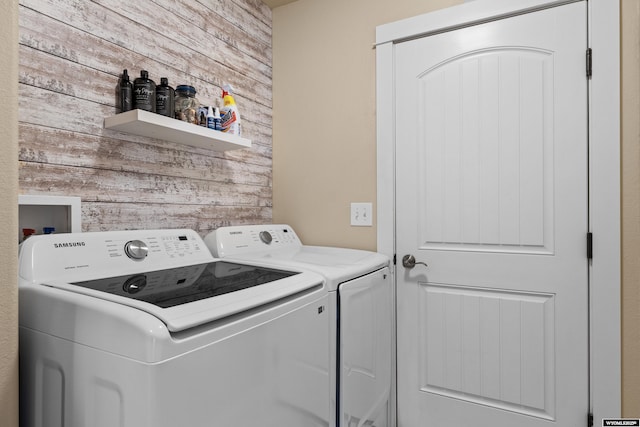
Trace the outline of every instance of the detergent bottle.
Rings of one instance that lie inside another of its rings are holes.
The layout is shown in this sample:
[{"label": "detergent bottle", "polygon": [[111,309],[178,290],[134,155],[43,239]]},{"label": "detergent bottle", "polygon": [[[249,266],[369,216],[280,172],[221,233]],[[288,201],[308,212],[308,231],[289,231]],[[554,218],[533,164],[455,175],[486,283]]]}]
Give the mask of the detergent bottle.
[{"label": "detergent bottle", "polygon": [[240,136],[241,134],[241,120],[239,112],[232,94],[234,89],[230,84],[224,84],[222,95],[224,101],[224,105],[221,110],[221,123],[222,131]]}]

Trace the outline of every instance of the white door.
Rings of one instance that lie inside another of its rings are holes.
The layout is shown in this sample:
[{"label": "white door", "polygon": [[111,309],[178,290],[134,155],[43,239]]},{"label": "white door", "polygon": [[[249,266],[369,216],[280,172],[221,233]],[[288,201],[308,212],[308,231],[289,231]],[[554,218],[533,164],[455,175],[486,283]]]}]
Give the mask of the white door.
[{"label": "white door", "polygon": [[[589,405],[588,376],[588,351],[587,164],[586,2],[579,2],[400,43],[395,46],[396,134],[396,188],[398,328],[398,418],[400,427],[552,426],[577,427],[586,425]],[[409,254],[429,266],[402,267],[402,257]]]}]

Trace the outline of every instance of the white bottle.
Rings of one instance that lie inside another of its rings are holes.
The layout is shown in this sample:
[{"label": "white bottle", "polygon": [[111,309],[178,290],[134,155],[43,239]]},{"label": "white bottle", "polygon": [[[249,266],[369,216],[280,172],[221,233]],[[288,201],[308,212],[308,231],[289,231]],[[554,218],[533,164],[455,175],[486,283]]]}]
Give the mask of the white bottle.
[{"label": "white bottle", "polygon": [[215,118],[213,110],[214,109],[210,106],[209,105],[206,117],[207,128],[215,130],[216,126],[215,125]]}]

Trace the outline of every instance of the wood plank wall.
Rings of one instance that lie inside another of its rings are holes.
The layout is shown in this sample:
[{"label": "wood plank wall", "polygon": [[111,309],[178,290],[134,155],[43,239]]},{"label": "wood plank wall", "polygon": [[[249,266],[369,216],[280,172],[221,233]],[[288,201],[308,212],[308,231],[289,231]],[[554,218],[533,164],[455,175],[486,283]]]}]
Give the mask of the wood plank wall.
[{"label": "wood plank wall", "polygon": [[[203,235],[222,225],[272,222],[272,85],[271,10],[260,0],[20,0],[19,17],[19,133],[19,193],[82,197],[82,231],[166,228],[191,228]],[[212,104],[220,94],[223,81],[235,85],[237,102],[243,121],[243,136],[253,141],[252,148],[221,153],[103,129],[103,118],[115,114],[116,83],[125,67],[133,80],[143,68],[158,85],[161,77],[168,77],[170,85],[191,84],[198,90],[197,96],[204,104]]]}]

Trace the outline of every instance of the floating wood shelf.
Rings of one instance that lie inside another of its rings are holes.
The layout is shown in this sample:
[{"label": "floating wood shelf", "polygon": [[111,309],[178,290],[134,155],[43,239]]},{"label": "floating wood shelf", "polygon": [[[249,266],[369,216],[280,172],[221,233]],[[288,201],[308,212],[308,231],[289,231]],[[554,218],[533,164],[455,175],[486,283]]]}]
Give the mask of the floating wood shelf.
[{"label": "floating wood shelf", "polygon": [[104,123],[105,128],[122,132],[164,140],[186,145],[218,151],[224,151],[251,147],[251,140],[240,137],[236,135],[224,133],[147,111],[136,109],[105,118]]}]

